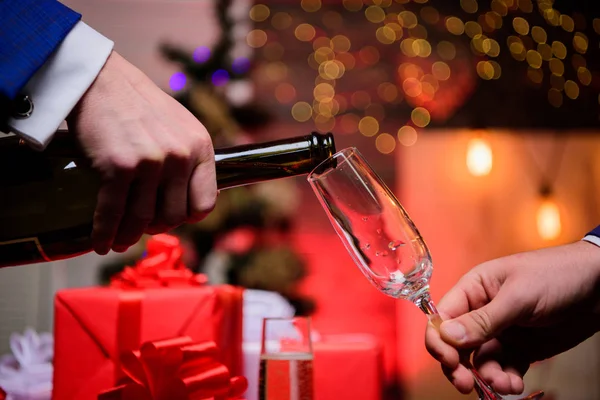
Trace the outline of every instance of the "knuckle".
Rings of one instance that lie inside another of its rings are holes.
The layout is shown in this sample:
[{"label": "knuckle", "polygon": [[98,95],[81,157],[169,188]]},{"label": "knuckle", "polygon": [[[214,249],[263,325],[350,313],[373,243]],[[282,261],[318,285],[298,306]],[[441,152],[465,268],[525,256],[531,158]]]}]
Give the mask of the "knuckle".
[{"label": "knuckle", "polygon": [[191,150],[183,146],[176,146],[178,147],[173,147],[167,150],[166,152],[167,158],[174,161],[183,162],[187,162],[189,161],[191,157]]},{"label": "knuckle", "polygon": [[487,338],[492,332],[493,326],[492,321],[489,314],[483,309],[479,309],[472,312],[472,318],[475,324],[479,327],[485,338]]},{"label": "knuckle", "polygon": [[207,133],[202,133],[204,134],[199,134],[195,136],[193,146],[196,154],[199,161],[208,161],[214,159],[214,150],[213,146],[212,141]]},{"label": "knuckle", "polygon": [[103,172],[110,178],[121,178],[130,177],[134,175],[136,170],[137,163],[135,159],[122,156],[112,156],[104,159],[99,162],[99,169]]},{"label": "knuckle", "polygon": [[190,216],[192,220],[197,220],[202,219],[211,212],[213,211],[216,205],[216,196],[211,196],[209,197],[204,197],[197,202],[193,204],[191,209]]}]

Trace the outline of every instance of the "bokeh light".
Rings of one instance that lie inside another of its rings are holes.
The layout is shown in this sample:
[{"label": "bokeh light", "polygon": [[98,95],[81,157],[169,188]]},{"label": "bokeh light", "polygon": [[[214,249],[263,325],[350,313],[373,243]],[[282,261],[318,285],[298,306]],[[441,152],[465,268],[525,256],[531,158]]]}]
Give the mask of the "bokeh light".
[{"label": "bokeh light", "polygon": [[558,108],[562,105],[563,101],[563,96],[560,90],[559,90],[555,88],[551,88],[548,92],[548,100],[551,105],[556,108]]},{"label": "bokeh light", "polygon": [[283,30],[289,28],[292,24],[292,18],[289,13],[285,12],[278,12],[271,18],[271,23],[274,28],[278,30]]},{"label": "bokeh light", "polygon": [[564,91],[567,97],[568,97],[573,100],[577,98],[579,95],[579,87],[576,82],[575,82],[571,80],[567,80],[564,85]]},{"label": "bokeh light", "polygon": [[346,36],[342,35],[336,35],[330,40],[330,44],[333,50],[336,52],[344,53],[349,51],[351,47],[351,41]]},{"label": "bokeh light", "polygon": [[391,102],[395,101],[398,97],[398,90],[397,86],[388,82],[384,82],[379,85],[377,89],[378,96],[383,100],[387,102]]},{"label": "bokeh light", "polygon": [[478,5],[477,0],[460,0],[460,4],[462,8],[465,12],[473,14],[477,12],[478,10]]},{"label": "bokeh light", "polygon": [[436,61],[432,66],[432,73],[434,77],[438,80],[444,81],[449,79],[451,75],[451,71],[449,65],[442,61]]},{"label": "bokeh light", "polygon": [[214,86],[224,86],[228,82],[230,77],[228,72],[226,70],[222,69],[217,69],[212,75],[211,80]]},{"label": "bokeh light", "polygon": [[255,4],[250,10],[249,15],[252,20],[256,22],[261,22],[266,20],[270,15],[270,11],[269,7],[263,4]]},{"label": "bokeh light", "polygon": [[429,125],[431,119],[430,114],[428,110],[422,107],[417,107],[412,110],[411,115],[411,119],[414,125],[422,128],[428,125]]},{"label": "bokeh light", "polygon": [[316,33],[316,32],[315,28],[311,25],[307,23],[302,23],[297,26],[295,30],[295,35],[298,40],[303,41],[310,41],[315,37]]},{"label": "bokeh light", "polygon": [[576,51],[583,54],[587,52],[588,46],[588,40],[586,35],[580,32],[576,32],[573,38],[573,45]]},{"label": "bokeh light", "polygon": [[534,50],[528,50],[527,53],[526,58],[529,65],[533,68],[540,68],[542,64],[542,59],[541,54]]},{"label": "bokeh light", "polygon": [[276,86],[275,91],[275,96],[277,100],[281,103],[285,104],[290,103],[295,99],[296,95],[296,91],[295,87],[291,84],[286,82],[282,82]]},{"label": "bokeh light", "polygon": [[591,84],[592,78],[591,72],[585,67],[579,67],[577,70],[578,79],[583,85],[587,86]]},{"label": "bokeh light", "polygon": [[318,101],[331,101],[335,94],[335,90],[333,86],[329,83],[321,83],[316,85],[313,91],[314,98]]},{"label": "bokeh light", "polygon": [[211,53],[211,51],[208,47],[204,46],[200,46],[195,49],[192,55],[193,60],[198,63],[203,63],[207,61],[210,57]]},{"label": "bokeh light", "polygon": [[513,27],[515,31],[519,34],[523,36],[527,35],[529,32],[529,23],[524,18],[520,17],[515,17],[513,20]]},{"label": "bokeh light", "polygon": [[387,133],[382,133],[378,135],[375,141],[375,145],[378,151],[383,154],[389,154],[393,152],[396,146],[396,140],[391,134]]},{"label": "bokeh light", "polygon": [[405,28],[409,29],[413,28],[417,26],[418,22],[417,16],[412,12],[408,11],[402,11],[402,12],[398,14],[398,21],[401,26]]},{"label": "bokeh light", "polygon": [[361,134],[368,137],[371,137],[377,134],[379,130],[379,122],[374,118],[370,116],[365,117],[361,118],[358,124],[358,129]]},{"label": "bokeh light", "polygon": [[251,63],[249,59],[244,57],[239,57],[234,60],[232,64],[232,70],[237,74],[242,74],[246,73],[250,69]]},{"label": "bokeh light", "polygon": [[363,1],[361,0],[343,0],[343,6],[348,10],[354,12],[360,11],[363,7]]},{"label": "bokeh light", "polygon": [[442,41],[437,44],[436,49],[439,56],[444,60],[449,61],[453,60],[456,56],[456,49],[454,45],[450,42],[446,41]]},{"label": "bokeh light", "polygon": [[373,23],[378,23],[382,22],[385,18],[385,13],[383,9],[381,7],[373,5],[374,6],[370,6],[365,9],[365,16],[367,20]]},{"label": "bokeh light", "polygon": [[321,0],[301,0],[301,6],[304,11],[309,12],[315,12],[321,9],[322,3],[321,5]]},{"label": "bokeh light", "polygon": [[464,25],[463,21],[461,20],[457,17],[452,16],[447,18],[445,24],[448,31],[449,32],[455,35],[460,35],[464,33],[465,26]]},{"label": "bokeh light", "polygon": [[312,108],[309,103],[303,102],[298,102],[293,105],[291,112],[293,117],[297,121],[302,122],[306,122],[311,118],[312,114]]},{"label": "bokeh light", "polygon": [[412,126],[406,125],[398,130],[397,136],[399,141],[402,145],[407,147],[412,146],[417,142],[418,135],[416,130]]},{"label": "bokeh light", "polygon": [[549,68],[552,73],[556,75],[561,76],[564,74],[564,65],[562,61],[560,59],[556,58],[552,58],[549,62]]},{"label": "bokeh light", "polygon": [[255,48],[259,48],[265,45],[267,41],[267,36],[266,32],[260,29],[254,29],[247,34],[246,39],[247,44],[251,47]]},{"label": "bokeh light", "polygon": [[177,91],[181,90],[185,87],[187,80],[187,79],[186,75],[182,72],[176,72],[170,77],[169,81],[169,85],[172,90]]},{"label": "bokeh light", "polygon": [[537,26],[533,26],[531,29],[531,35],[534,40],[538,43],[546,43],[547,39],[547,34],[545,30],[541,27]]}]

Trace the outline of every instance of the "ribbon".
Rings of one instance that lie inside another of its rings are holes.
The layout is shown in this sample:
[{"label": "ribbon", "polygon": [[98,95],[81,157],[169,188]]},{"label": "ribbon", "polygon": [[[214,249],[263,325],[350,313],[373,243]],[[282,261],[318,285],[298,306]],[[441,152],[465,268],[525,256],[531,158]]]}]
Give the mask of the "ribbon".
[{"label": "ribbon", "polygon": [[[121,290],[119,297],[119,306],[117,326],[117,354],[133,350],[139,347],[141,334],[141,306],[144,295],[143,289],[165,287],[191,287],[204,285],[207,281],[206,275],[195,274],[187,268],[182,261],[183,251],[178,237],[166,234],[159,234],[151,237],[146,244],[146,257],[140,260],[132,267],[128,266],[123,271],[111,278],[110,286]],[[120,382],[124,376],[120,364],[120,359],[115,359],[115,381]]]},{"label": "ribbon", "polygon": [[11,354],[0,358],[0,385],[5,390],[4,395],[10,398],[26,399],[30,398],[51,398],[53,368],[51,363],[53,356],[53,339],[51,334],[47,333],[38,334],[32,329],[26,329],[23,335],[13,333],[10,337],[10,344]]},{"label": "ribbon", "polygon": [[147,256],[137,262],[134,267],[128,266],[120,273],[111,278],[110,286],[123,289],[132,288],[175,287],[201,286],[208,282],[205,275],[201,274],[194,274],[191,270],[187,269],[182,260],[183,251],[178,238],[174,236],[166,234],[159,234],[151,237],[147,244]]},{"label": "ribbon", "polygon": [[188,336],[171,339],[144,343],[138,351],[125,352],[121,356],[122,367],[130,382],[100,393],[97,400],[196,400],[207,399],[222,400],[239,398],[246,390],[248,383],[245,377],[237,376],[232,378],[226,366],[217,360],[219,354],[216,344],[212,342],[194,343]]},{"label": "ribbon", "polygon": [[1,387],[0,389],[0,400],[5,400],[6,398],[6,393]]}]

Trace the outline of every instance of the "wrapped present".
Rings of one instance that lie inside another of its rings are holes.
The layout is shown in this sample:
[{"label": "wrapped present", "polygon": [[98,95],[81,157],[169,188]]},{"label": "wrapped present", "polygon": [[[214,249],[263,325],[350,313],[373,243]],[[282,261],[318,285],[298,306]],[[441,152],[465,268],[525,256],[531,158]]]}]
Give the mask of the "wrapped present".
[{"label": "wrapped present", "polygon": [[167,340],[144,343],[139,351],[127,352],[121,355],[121,364],[130,381],[122,385],[103,392],[98,396],[98,400],[177,400],[210,399],[220,400],[239,399],[248,386],[246,378],[239,376],[232,377],[226,366],[217,360],[218,349],[214,342],[195,343],[188,337],[180,337]]},{"label": "wrapped present", "polygon": [[0,385],[3,389],[0,393],[0,399],[13,400],[49,400],[52,396],[52,380],[53,368],[52,364],[53,352],[53,344],[52,335],[48,333],[39,334],[32,329],[27,329],[23,335],[14,333],[10,336],[10,344],[11,354],[0,357]]},{"label": "wrapped present", "polygon": [[128,267],[112,280],[110,287],[96,287],[64,290],[57,293],[55,300],[54,398],[61,400],[86,400],[96,399],[99,393],[123,382],[128,379],[122,368],[120,355],[140,348],[141,343],[185,336],[196,342],[214,341],[221,350],[219,359],[235,376],[242,373],[242,289],[229,286],[208,286],[204,276],[191,273],[181,262],[181,249],[177,238],[167,235],[155,235],[147,242],[147,255],[133,267]]},{"label": "wrapped present", "polygon": [[[383,348],[378,339],[371,335],[333,335],[313,336],[312,343],[314,362],[313,360],[314,381],[314,400],[330,400],[334,399],[355,400],[381,400],[383,393]],[[258,378],[260,358],[260,343],[252,342],[246,342],[243,346],[246,363],[245,375],[250,383],[245,397],[249,400],[259,400],[258,386],[252,383]]]}]

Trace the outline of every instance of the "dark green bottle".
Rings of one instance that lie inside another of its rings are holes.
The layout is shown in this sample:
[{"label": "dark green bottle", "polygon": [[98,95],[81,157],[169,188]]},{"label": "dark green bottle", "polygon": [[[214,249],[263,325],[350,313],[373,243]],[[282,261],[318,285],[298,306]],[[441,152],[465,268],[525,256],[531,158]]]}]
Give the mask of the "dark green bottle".
[{"label": "dark green bottle", "polygon": [[[33,151],[15,136],[0,138],[0,267],[11,266],[57,260],[73,257],[92,251],[90,236],[99,183],[98,176],[65,132],[59,132],[44,152]],[[332,134],[311,133],[311,135],[268,142],[215,149],[217,188],[224,189],[309,173],[319,164],[336,152]]]}]

